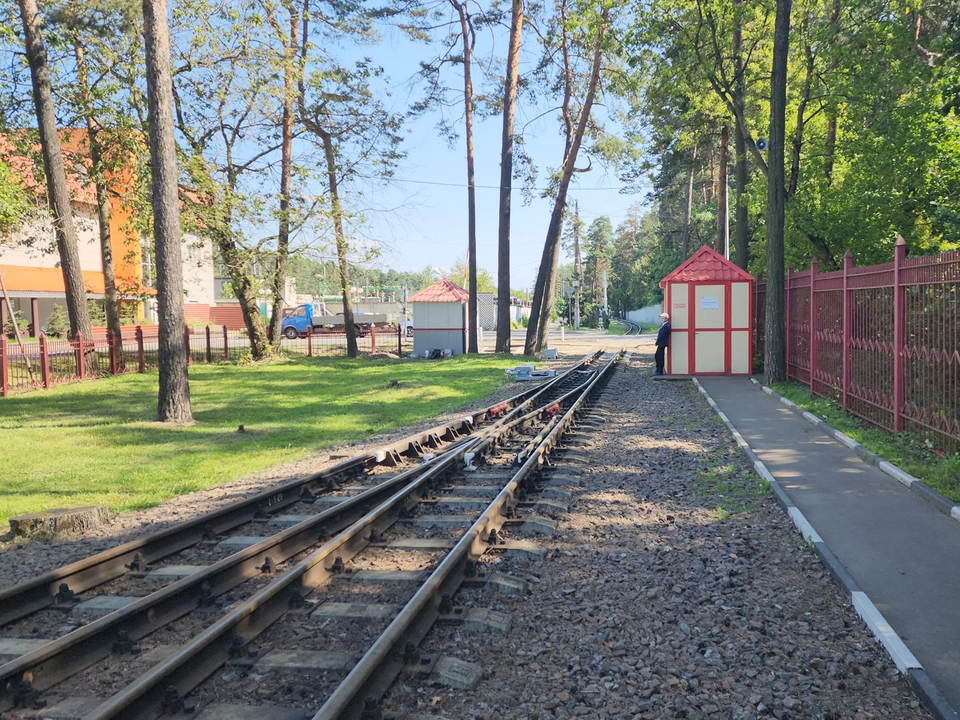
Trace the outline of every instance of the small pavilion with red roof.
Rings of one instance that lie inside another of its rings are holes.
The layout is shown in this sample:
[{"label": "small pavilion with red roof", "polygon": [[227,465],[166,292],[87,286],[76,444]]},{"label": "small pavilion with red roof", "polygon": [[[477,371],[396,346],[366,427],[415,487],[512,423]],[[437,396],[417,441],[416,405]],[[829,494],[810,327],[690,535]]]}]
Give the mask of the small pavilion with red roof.
[{"label": "small pavilion with red roof", "polygon": [[707,246],[703,246],[663,279],[659,284],[664,290],[664,310],[669,314],[672,329],[665,370],[668,375],[750,375],[752,367],[752,310],[754,277]]},{"label": "small pavilion with red roof", "polygon": [[432,285],[410,296],[406,302],[412,304],[414,332],[414,354],[418,357],[427,357],[432,350],[450,350],[453,355],[463,354],[466,350],[467,317],[467,303],[470,295],[466,290],[447,278],[443,278]]}]

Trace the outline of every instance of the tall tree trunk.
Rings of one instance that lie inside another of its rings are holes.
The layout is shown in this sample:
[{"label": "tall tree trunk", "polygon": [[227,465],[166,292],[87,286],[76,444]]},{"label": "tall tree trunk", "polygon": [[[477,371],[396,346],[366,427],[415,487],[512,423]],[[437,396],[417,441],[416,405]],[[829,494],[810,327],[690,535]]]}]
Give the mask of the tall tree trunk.
[{"label": "tall tree trunk", "polygon": [[278,233],[276,259],[272,281],[272,311],[268,331],[268,337],[275,346],[279,346],[284,301],[283,294],[285,290],[289,252],[290,228],[290,201],[292,170],[292,148],[295,92],[297,88],[295,71],[296,53],[299,43],[299,16],[293,5],[289,3],[288,10],[290,19],[289,38],[284,44],[284,93],[281,126],[281,158]]},{"label": "tall tree trunk", "polygon": [[[105,312],[108,330],[117,338],[121,338],[121,326],[113,260],[112,236],[110,226],[109,192],[106,184],[105,169],[102,148],[98,135],[99,127],[93,115],[93,108],[83,47],[78,37],[74,37],[74,54],[76,63],[77,79],[84,112],[92,171],[92,177],[96,193],[98,228],[105,289]],[[123,353],[118,353],[118,362],[123,366]]]},{"label": "tall tree trunk", "polygon": [[578,153],[589,119],[600,74],[602,55],[602,45],[607,26],[609,10],[605,8],[602,14],[602,25],[598,30],[589,82],[577,126],[564,160],[563,169],[546,237],[532,302],[530,322],[527,329],[524,353],[528,355],[540,351],[543,347],[553,303],[552,288],[555,281],[555,271],[559,247],[559,241],[568,189],[574,171]]},{"label": "tall tree trunk", "polygon": [[[805,62],[805,76],[797,111],[792,148],[790,173],[786,193],[786,199],[793,197],[797,192],[800,173],[801,156],[806,118],[805,113],[810,97],[815,69],[814,54],[811,46],[808,41],[804,46]],[[806,20],[802,26],[806,30]]]},{"label": "tall tree trunk", "polygon": [[473,35],[469,20],[466,1],[449,0],[457,10],[459,16],[463,46],[464,102],[467,161],[468,229],[468,269],[469,283],[468,322],[468,353],[479,353],[478,340],[477,238],[476,233],[476,198],[474,156],[472,81],[471,76],[472,39]]},{"label": "tall tree trunk", "polygon": [[[832,185],[832,177],[834,165],[837,137],[837,121],[838,121],[836,108],[831,104],[828,112],[824,156],[824,172],[828,185]],[[840,0],[834,0],[833,9],[830,20],[830,24],[833,28],[837,26],[841,12],[841,5]]]},{"label": "tall tree trunk", "polygon": [[682,234],[682,259],[686,259],[690,253],[691,222],[694,191],[694,177],[697,152],[696,144],[692,149],[687,178],[685,203],[684,220]]},{"label": "tall tree trunk", "polygon": [[331,213],[333,219],[343,305],[343,312],[348,356],[354,358],[358,356],[358,350],[352,305],[351,288],[349,274],[348,248],[343,227],[343,216],[339,193],[335,150],[333,144],[333,138],[329,133],[321,132],[320,136],[322,141],[327,168],[328,180],[328,188],[331,199]]},{"label": "tall tree trunk", "polygon": [[[217,228],[213,233],[222,262],[228,273],[234,296],[240,307],[248,337],[250,352],[253,359],[260,360],[267,356],[269,341],[258,302],[257,291],[246,254],[238,245],[231,233],[231,220],[229,210]],[[231,208],[231,201],[225,201],[222,206]],[[228,184],[235,184],[235,178],[231,178]]]},{"label": "tall tree trunk", "polygon": [[176,149],[174,136],[170,47],[166,0],[143,0],[145,51],[151,162],[153,222],[154,227],[159,324],[159,372],[158,421],[186,423],[193,420],[190,402],[185,334],[181,240]]},{"label": "tall tree trunk", "polygon": [[766,293],[764,374],[767,384],[786,380],[784,309],[784,220],[785,198],[784,175],[786,92],[790,23],[792,0],[777,0],[771,81],[768,168],[767,182],[766,251]]},{"label": "tall tree trunk", "polygon": [[728,208],[727,198],[728,188],[728,157],[729,135],[728,127],[725,123],[721,128],[720,141],[718,156],[718,188],[717,199],[718,203],[716,237],[716,248],[719,253],[724,254],[728,241],[728,220],[727,216]]},{"label": "tall tree trunk", "polygon": [[743,132],[738,123],[735,128],[735,187],[736,191],[735,206],[735,238],[734,242],[735,254],[735,263],[746,271],[750,260],[750,253],[749,244],[750,236],[748,208],[745,195],[748,178],[746,139]]},{"label": "tall tree trunk", "polygon": [[747,133],[742,121],[745,116],[746,84],[744,62],[742,52],[742,37],[743,21],[741,8],[743,0],[735,0],[734,5],[738,10],[733,33],[733,47],[735,76],[734,80],[733,103],[735,110],[735,178],[736,197],[735,202],[735,263],[745,271],[749,264],[749,242],[750,238],[748,210],[745,193],[748,181],[747,150]]},{"label": "tall tree trunk", "polygon": [[504,91],[499,210],[498,255],[498,288],[496,352],[510,353],[510,229],[514,139],[513,135],[517,92],[518,67],[524,16],[523,0],[511,0],[511,21]]},{"label": "tall tree trunk", "polygon": [[24,32],[26,53],[31,71],[34,104],[37,117],[47,190],[47,201],[52,211],[56,238],[64,283],[67,308],[72,336],[82,333],[87,338],[91,336],[91,321],[81,269],[78,239],[74,225],[61,146],[56,124],[46,50],[42,33],[43,20],[39,13],[36,0],[19,0],[19,8]]},{"label": "tall tree trunk", "polygon": [[828,185],[832,185],[832,177],[835,159],[835,155],[837,138],[837,116],[835,110],[831,112],[827,119],[827,127],[825,140],[824,161],[824,171]]}]

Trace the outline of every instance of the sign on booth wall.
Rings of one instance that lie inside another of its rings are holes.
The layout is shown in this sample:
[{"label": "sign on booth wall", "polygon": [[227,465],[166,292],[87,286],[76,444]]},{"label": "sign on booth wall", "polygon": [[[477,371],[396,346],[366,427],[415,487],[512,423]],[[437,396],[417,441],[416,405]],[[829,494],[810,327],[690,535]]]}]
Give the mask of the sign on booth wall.
[{"label": "sign on booth wall", "polygon": [[703,296],[700,300],[700,310],[719,310],[719,297],[715,296]]}]

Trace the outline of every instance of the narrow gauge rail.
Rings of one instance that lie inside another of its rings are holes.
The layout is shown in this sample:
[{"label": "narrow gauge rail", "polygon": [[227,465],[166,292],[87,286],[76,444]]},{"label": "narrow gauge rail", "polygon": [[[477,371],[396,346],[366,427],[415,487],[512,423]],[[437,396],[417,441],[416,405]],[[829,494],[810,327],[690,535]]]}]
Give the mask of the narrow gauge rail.
[{"label": "narrow gauge rail", "polygon": [[[431,460],[426,470],[404,484],[397,483],[391,495],[371,504],[363,516],[328,540],[279,577],[199,632],[173,653],[132,680],[104,702],[84,715],[84,720],[115,718],[146,720],[189,713],[212,698],[234,695],[236,688],[218,687],[205,694],[204,682],[227,662],[244,674],[275,647],[286,648],[302,639],[298,628],[284,628],[286,617],[300,618],[338,599],[350,599],[350,579],[362,574],[349,572],[371,553],[387,547],[416,552],[418,548],[449,549],[432,570],[416,574],[417,589],[385,629],[364,648],[344,648],[363,654],[340,684],[327,679],[327,699],[314,718],[376,716],[376,704],[406,664],[417,659],[417,646],[437,619],[451,613],[452,597],[465,580],[477,575],[477,560],[488,550],[497,548],[505,528],[515,528],[528,519],[533,504],[528,495],[537,489],[536,477],[560,447],[562,436],[571,429],[609,377],[623,352],[607,358],[597,370],[581,373],[583,382],[546,404],[499,423]],[[440,505],[478,509],[466,522],[468,529],[452,538],[450,530],[435,532],[438,521],[421,522],[424,508],[435,509]],[[428,536],[410,536],[412,527],[432,528]],[[474,462],[484,463],[481,479],[470,471]],[[327,648],[330,636],[313,637],[313,643]],[[122,659],[107,674],[124,675]],[[485,492],[496,494],[492,500],[477,500]],[[208,682],[230,684],[222,676]],[[262,634],[265,646],[252,645]],[[493,487],[472,483],[496,481]]]},{"label": "narrow gauge rail", "polygon": [[624,319],[623,322],[627,324],[628,328],[625,335],[631,336],[640,335],[641,333],[641,326],[638,324],[628,320]]},{"label": "narrow gauge rail", "polygon": [[[482,409],[448,423],[409,436],[373,451],[364,452],[324,470],[271,487],[242,500],[50,571],[30,580],[0,590],[0,627],[57,603],[70,600],[80,593],[132,571],[143,571],[147,566],[204,540],[213,538],[267,514],[275,514],[318,493],[331,489],[344,481],[360,477],[366,470],[379,465],[395,466],[406,460],[418,458],[441,447],[446,442],[455,442],[534,395],[544,385],[529,389],[500,403]],[[598,351],[583,359],[556,379],[561,381],[599,357]]]},{"label": "narrow gauge rail", "polygon": [[[530,389],[501,404],[476,413],[472,417],[498,418],[487,428],[475,431],[471,438],[461,438],[449,445],[450,449],[336,504],[205,568],[44,645],[0,667],[0,709],[37,704],[39,694],[113,653],[131,651],[138,640],[197,608],[212,608],[217,598],[250,579],[272,573],[277,565],[290,559],[349,526],[406,485],[435,467],[452,452],[464,451],[471,446],[481,447],[484,436],[503,428],[511,429],[539,414],[570,394],[570,389],[582,383],[591,373],[583,369],[596,361],[598,354],[592,354],[548,383]],[[531,412],[525,412],[536,403],[539,407]],[[302,494],[295,500],[303,504]],[[468,431],[474,424],[466,423]]]}]

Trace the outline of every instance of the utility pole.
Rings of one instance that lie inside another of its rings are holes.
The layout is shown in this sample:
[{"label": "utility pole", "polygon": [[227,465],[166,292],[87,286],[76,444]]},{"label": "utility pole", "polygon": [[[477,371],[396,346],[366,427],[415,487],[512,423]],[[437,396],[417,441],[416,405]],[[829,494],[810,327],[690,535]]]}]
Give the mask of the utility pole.
[{"label": "utility pole", "polygon": [[582,269],[580,247],[580,224],[578,208],[578,201],[574,201],[574,214],[575,218],[574,227],[574,250],[575,262],[573,287],[574,285],[575,311],[573,326],[575,330],[580,330],[580,309],[582,274]]}]

